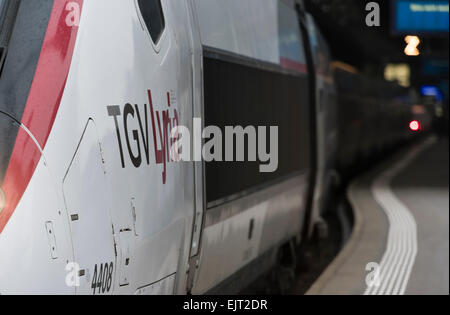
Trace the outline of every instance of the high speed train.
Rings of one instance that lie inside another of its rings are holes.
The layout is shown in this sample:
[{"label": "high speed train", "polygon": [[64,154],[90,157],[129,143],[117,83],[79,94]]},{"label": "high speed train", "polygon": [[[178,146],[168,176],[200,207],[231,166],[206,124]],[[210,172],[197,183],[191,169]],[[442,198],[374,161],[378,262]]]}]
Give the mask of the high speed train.
[{"label": "high speed train", "polygon": [[[407,127],[412,105],[407,92],[391,84],[362,80],[359,75],[341,69],[333,72],[331,57],[325,40],[301,1],[286,0],[1,0],[0,8],[0,294],[197,294],[238,291],[281,260],[292,259],[296,245],[309,238],[317,225],[324,224],[322,216],[337,176],[358,161],[412,136]],[[278,126],[278,164],[275,172],[260,172],[257,162],[177,161],[169,152],[174,144],[171,131],[176,125],[195,130],[195,119],[201,119],[201,126]]]}]

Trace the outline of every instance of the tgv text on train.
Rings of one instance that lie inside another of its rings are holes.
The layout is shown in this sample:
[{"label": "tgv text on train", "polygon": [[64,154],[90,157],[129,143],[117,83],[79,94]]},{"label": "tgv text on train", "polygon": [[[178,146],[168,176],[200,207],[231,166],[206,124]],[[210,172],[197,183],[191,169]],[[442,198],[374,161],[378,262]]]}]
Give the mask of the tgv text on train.
[{"label": "tgv text on train", "polygon": [[[123,109],[117,105],[107,107],[108,115],[114,118],[120,156],[122,167],[126,169],[125,155],[124,151],[128,152],[131,163],[137,168],[143,164],[143,155],[148,166],[150,162],[149,129],[153,137],[155,163],[164,165],[163,178],[164,183],[166,176],[166,163],[183,161],[188,162],[194,161],[199,162],[203,160],[207,162],[215,161],[238,162],[248,161],[253,162],[257,161],[257,155],[260,162],[268,162],[268,164],[260,165],[260,172],[275,172],[278,167],[278,126],[256,126],[225,126],[225,139],[223,139],[223,132],[219,126],[206,126],[202,131],[202,118],[193,118],[193,133],[188,127],[179,125],[179,116],[176,108],[171,114],[170,92],[167,93],[167,109],[160,111],[154,110],[151,93],[148,89],[149,105],[145,104],[142,107],[136,104],[133,106],[129,103],[125,104]],[[267,129],[269,129],[269,149],[267,152]],[[202,144],[203,139],[208,139],[206,143]],[[129,140],[132,133],[133,140]],[[194,151],[191,155],[191,146]]]}]

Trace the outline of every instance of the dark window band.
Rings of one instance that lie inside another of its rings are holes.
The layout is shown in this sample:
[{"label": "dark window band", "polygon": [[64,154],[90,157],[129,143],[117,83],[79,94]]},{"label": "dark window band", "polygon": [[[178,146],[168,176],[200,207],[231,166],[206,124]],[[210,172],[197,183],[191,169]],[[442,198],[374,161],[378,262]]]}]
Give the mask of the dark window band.
[{"label": "dark window band", "polygon": [[[310,162],[308,81],[306,75],[302,75],[287,73],[281,68],[277,69],[271,64],[265,65],[259,61],[252,64],[248,59],[243,62],[234,61],[227,56],[217,53],[204,53],[204,102],[205,126],[218,126],[225,137],[225,126],[268,126],[278,126],[279,141],[278,164],[278,170],[273,173],[260,173],[259,168],[260,162],[211,162],[205,163],[205,184],[207,206],[217,205],[219,200],[226,201],[252,192],[273,183],[284,179],[292,175],[309,171]],[[269,128],[267,128],[267,139],[269,139]],[[223,153],[225,150],[223,141]]]}]

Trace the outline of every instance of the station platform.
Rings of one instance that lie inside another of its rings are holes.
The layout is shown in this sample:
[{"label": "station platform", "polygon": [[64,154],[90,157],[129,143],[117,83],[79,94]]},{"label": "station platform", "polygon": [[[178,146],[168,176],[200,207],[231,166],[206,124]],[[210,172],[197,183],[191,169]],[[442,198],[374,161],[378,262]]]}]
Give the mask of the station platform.
[{"label": "station platform", "polygon": [[306,293],[312,295],[382,295],[449,294],[449,149],[448,140],[431,136],[421,142],[404,150],[388,161],[354,181],[349,187],[347,194],[354,213],[354,227],[351,237],[339,254]]}]

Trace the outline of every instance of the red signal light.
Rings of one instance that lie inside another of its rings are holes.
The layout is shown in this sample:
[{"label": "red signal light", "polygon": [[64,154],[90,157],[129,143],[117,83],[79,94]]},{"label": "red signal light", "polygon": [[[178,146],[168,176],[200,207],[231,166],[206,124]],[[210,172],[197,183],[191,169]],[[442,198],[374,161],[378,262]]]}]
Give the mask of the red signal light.
[{"label": "red signal light", "polygon": [[420,129],[420,123],[416,120],[414,120],[410,122],[409,126],[410,130],[415,131],[421,130]]}]

